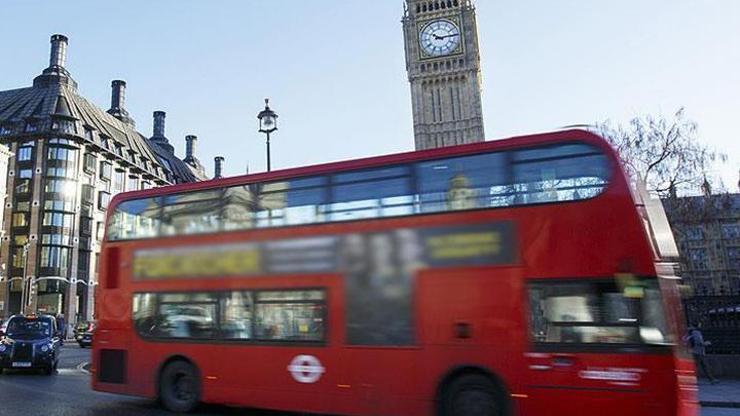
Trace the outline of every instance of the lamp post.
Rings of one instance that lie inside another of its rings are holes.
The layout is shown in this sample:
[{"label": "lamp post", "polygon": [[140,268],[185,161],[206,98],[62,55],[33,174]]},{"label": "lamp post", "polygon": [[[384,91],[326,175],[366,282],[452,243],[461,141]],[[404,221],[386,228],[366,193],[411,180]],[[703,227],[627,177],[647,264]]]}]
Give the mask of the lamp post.
[{"label": "lamp post", "polygon": [[30,241],[25,241],[23,248],[23,269],[21,303],[21,307],[20,314],[26,314],[28,306],[31,302],[31,289],[30,284],[31,280],[26,275],[27,270],[28,258],[29,247]]},{"label": "lamp post", "polygon": [[265,108],[257,116],[259,123],[259,132],[266,134],[267,162],[267,172],[271,171],[270,142],[270,134],[277,130],[277,120],[278,116],[269,106],[269,98],[265,98]]}]

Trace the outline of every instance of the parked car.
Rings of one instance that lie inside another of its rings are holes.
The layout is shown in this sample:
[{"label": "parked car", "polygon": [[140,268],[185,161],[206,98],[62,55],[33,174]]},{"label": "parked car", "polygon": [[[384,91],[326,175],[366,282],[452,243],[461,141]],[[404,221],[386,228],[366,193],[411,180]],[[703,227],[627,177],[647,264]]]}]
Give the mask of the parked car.
[{"label": "parked car", "polygon": [[58,365],[61,346],[61,335],[56,326],[56,320],[50,315],[33,316],[13,315],[7,322],[0,337],[0,373],[6,369],[43,369],[47,375],[53,374]]},{"label": "parked car", "polygon": [[74,328],[74,338],[80,346],[82,348],[92,346],[93,338],[93,334],[95,327],[95,323],[92,321],[80,321]]}]

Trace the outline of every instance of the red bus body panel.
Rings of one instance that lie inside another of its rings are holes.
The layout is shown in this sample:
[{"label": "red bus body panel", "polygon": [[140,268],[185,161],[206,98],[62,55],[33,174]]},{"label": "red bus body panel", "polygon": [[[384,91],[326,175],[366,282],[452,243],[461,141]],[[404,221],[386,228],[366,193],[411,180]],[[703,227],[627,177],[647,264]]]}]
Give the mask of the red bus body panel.
[{"label": "red bus body panel", "polygon": [[[510,397],[514,415],[697,415],[693,364],[671,352],[629,354],[625,353],[580,353],[564,356],[575,364],[552,371],[537,371],[558,358],[557,354],[534,352],[529,338],[527,280],[611,276],[618,272],[655,277],[655,258],[613,150],[602,139],[582,131],[567,131],[359,160],[128,193],[114,197],[109,213],[124,200],[175,192],[264,181],[458,155],[578,140],[599,148],[615,166],[612,180],[602,194],[590,200],[290,227],[286,227],[135,241],[105,242],[101,259],[101,279],[96,298],[98,325],[93,354],[94,369],[98,369],[101,349],[127,350],[126,383],[103,383],[93,376],[94,390],[156,398],[158,374],[164,362],[175,355],[190,359],[201,371],[202,399],[206,402],[282,410],[359,415],[434,415],[440,384],[445,376],[461,368],[484,368],[501,381]],[[294,238],[452,225],[495,223],[508,220],[514,224],[517,253],[514,265],[450,267],[419,270],[415,277],[413,305],[417,344],[410,347],[366,347],[345,345],[345,301],[342,275],[332,274],[289,276],[263,276],[147,281],[132,280],[133,250],[189,246],[209,246],[240,241],[274,241]],[[137,292],[297,288],[326,288],[328,311],[327,344],[318,346],[161,342],[145,340],[138,335],[132,323],[132,293]],[[294,356],[308,353],[318,358],[326,370],[318,383],[298,384],[286,369]],[[582,378],[583,372],[595,369],[638,369],[639,379],[626,382]],[[470,331],[467,337],[459,337],[460,327]],[[115,256],[117,268],[109,263]]]}]

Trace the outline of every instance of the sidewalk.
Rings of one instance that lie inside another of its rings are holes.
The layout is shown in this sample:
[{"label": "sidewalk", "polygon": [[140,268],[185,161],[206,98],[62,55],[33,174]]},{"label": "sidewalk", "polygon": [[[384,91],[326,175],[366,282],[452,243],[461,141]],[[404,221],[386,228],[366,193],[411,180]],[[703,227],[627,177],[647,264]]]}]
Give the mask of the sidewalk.
[{"label": "sidewalk", "polygon": [[699,400],[702,407],[719,407],[740,408],[740,380],[732,380],[722,379],[719,383],[714,385],[710,384],[708,380],[704,379],[700,379],[698,383],[699,389]]}]

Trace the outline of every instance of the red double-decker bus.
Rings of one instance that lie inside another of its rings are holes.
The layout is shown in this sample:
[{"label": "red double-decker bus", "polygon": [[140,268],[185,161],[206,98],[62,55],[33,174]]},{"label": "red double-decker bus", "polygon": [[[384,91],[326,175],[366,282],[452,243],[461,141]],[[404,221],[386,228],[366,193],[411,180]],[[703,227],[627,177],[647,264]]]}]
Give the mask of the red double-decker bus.
[{"label": "red double-decker bus", "polygon": [[639,207],[614,152],[604,140],[587,132],[575,130],[306,167],[121,194],[112,201],[101,259],[96,305],[99,323],[93,352],[94,390],[156,398],[172,411],[188,411],[201,402],[292,411],[355,415],[652,415],[696,415],[694,369],[680,345],[682,327],[677,278],[662,263],[655,243],[670,236],[658,235],[647,220],[654,206]]}]

